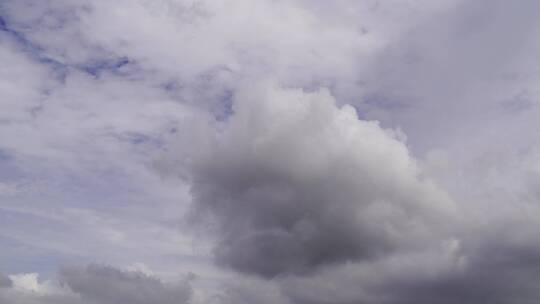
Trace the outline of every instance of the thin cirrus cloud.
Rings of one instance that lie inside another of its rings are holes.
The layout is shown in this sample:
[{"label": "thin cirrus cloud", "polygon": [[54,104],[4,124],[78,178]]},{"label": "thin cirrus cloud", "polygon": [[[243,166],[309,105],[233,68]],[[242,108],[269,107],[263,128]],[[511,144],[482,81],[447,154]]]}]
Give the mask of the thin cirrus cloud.
[{"label": "thin cirrus cloud", "polygon": [[540,267],[539,228],[540,167],[538,111],[538,4],[534,1],[349,1],[193,1],[189,0],[119,1],[2,1],[0,11],[0,274],[0,303],[18,304],[217,303],[341,304],[350,303],[537,303]]}]

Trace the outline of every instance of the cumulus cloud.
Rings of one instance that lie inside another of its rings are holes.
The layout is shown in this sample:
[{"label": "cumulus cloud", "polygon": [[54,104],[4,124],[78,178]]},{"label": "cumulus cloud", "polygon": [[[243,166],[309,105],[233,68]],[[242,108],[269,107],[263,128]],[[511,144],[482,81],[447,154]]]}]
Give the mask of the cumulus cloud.
[{"label": "cumulus cloud", "polygon": [[9,286],[0,286],[0,303],[13,304],[82,304],[79,297],[70,291],[63,288],[55,282],[48,280],[38,280],[39,276],[37,273],[23,273],[21,274],[11,275],[9,280]]},{"label": "cumulus cloud", "polygon": [[233,114],[226,123],[193,149],[194,153],[188,156],[189,177],[194,198],[194,213],[209,216],[215,220],[220,238],[215,250],[217,260],[238,270],[270,277],[285,273],[299,273],[329,264],[375,258],[397,248],[410,249],[448,234],[448,230],[457,211],[454,204],[441,189],[422,177],[415,161],[409,154],[400,131],[382,129],[376,122],[359,120],[354,109],[349,106],[337,107],[333,98],[326,90],[311,92],[282,88],[266,83],[240,91],[234,99]]},{"label": "cumulus cloud", "polygon": [[36,274],[22,274],[13,276],[15,280],[13,286],[4,286],[0,291],[0,297],[1,303],[12,304],[47,304],[51,303],[66,304],[119,304],[123,303],[146,304],[154,303],[159,304],[177,304],[188,303],[192,293],[190,284],[186,281],[181,281],[174,283],[164,282],[157,278],[135,271],[124,271],[111,267],[92,264],[85,267],[71,267],[60,269],[59,281],[51,281],[39,282]]}]

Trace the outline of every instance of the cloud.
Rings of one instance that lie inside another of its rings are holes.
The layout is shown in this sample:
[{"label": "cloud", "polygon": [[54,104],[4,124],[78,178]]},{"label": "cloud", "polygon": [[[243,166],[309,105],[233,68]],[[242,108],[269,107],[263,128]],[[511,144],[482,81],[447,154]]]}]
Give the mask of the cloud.
[{"label": "cloud", "polygon": [[337,107],[331,95],[325,90],[310,92],[292,89],[283,89],[271,84],[261,84],[243,90],[235,96],[232,117],[195,147],[189,156],[188,173],[194,198],[194,213],[211,217],[216,223],[219,242],[215,249],[216,261],[240,271],[270,277],[286,273],[300,273],[312,270],[320,266],[341,262],[374,259],[398,248],[411,249],[446,235],[457,211],[453,203],[444,192],[428,180],[421,178],[418,166],[410,155],[399,131],[381,129],[377,122],[359,120],[354,109],[349,106]]},{"label": "cloud", "polygon": [[0,297],[1,303],[18,304],[47,304],[51,303],[66,304],[118,304],[123,303],[146,304],[152,303],[161,304],[177,304],[188,303],[192,294],[191,285],[186,281],[181,281],[174,283],[166,283],[157,278],[135,271],[124,271],[111,267],[92,264],[85,267],[70,267],[61,269],[59,275],[59,282],[51,281],[39,282],[36,274],[25,274],[15,275],[17,279],[13,287],[9,286],[0,289]]},{"label": "cloud", "polygon": [[27,293],[9,290],[4,292],[0,291],[0,300],[2,303],[17,304],[82,304],[78,297],[74,296],[64,295],[40,295],[32,293]]},{"label": "cloud", "polygon": [[135,272],[123,271],[110,267],[95,265],[90,265],[85,268],[65,268],[60,271],[61,282],[65,283],[74,292],[80,295],[83,301],[99,303],[129,303],[140,304],[153,303],[160,304],[187,303],[191,295],[191,287],[185,282],[181,282],[177,284],[168,284],[164,283],[158,279],[148,276],[140,272]]},{"label": "cloud", "polygon": [[14,288],[22,290],[26,290],[36,292],[40,292],[44,290],[43,285],[38,282],[38,278],[39,274],[37,273],[26,273],[22,274],[13,275],[9,278],[13,281],[13,284]]},{"label": "cloud", "polygon": [[475,239],[473,244],[463,244],[453,241],[447,243],[435,250],[411,254],[400,254],[390,258],[373,263],[356,263],[332,268],[308,278],[288,278],[282,282],[284,293],[297,304],[348,303],[400,304],[419,303],[481,303],[485,302],[504,303],[534,303],[540,295],[535,284],[539,278],[540,262],[538,258],[538,246],[527,244],[519,244],[493,236],[482,235],[482,239]]},{"label": "cloud", "polygon": [[200,303],[231,304],[293,304],[294,302],[286,295],[282,291],[279,285],[264,279],[240,275],[228,280],[223,280],[220,284],[218,289],[208,295],[207,299],[200,301]]},{"label": "cloud", "polygon": [[0,274],[0,288],[7,287],[12,287],[13,283],[10,278],[6,276],[1,273]]},{"label": "cloud", "polygon": [[[362,98],[350,101],[358,106],[366,118],[380,120],[383,125],[401,126],[408,135],[413,152],[419,154],[434,148],[444,148],[453,149],[452,154],[457,157],[464,145],[468,146],[465,153],[470,153],[503,137],[514,145],[524,146],[530,142],[519,134],[523,128],[535,128],[534,116],[539,115],[531,102],[522,98],[532,92],[537,92],[537,77],[539,69],[535,56],[538,45],[538,1],[523,1],[518,4],[497,0],[493,1],[454,1],[443,10],[434,11],[415,19],[416,23],[408,27],[377,52],[376,58],[370,61],[370,67],[360,71],[363,83]],[[508,115],[509,110],[517,109],[528,109],[519,115]],[[498,149],[504,148],[493,144]]]},{"label": "cloud", "polygon": [[74,294],[70,291],[63,288],[55,282],[48,280],[38,280],[39,275],[36,273],[23,273],[10,276],[10,286],[0,286],[0,303],[19,304],[83,304],[78,296]]},{"label": "cloud", "polygon": [[[0,144],[0,194],[3,203],[0,209],[0,247],[6,248],[0,257],[12,271],[21,271],[18,264],[40,273],[54,271],[59,264],[89,256],[85,261],[129,259],[131,263],[149,255],[141,249],[135,250],[144,238],[149,251],[161,265],[163,255],[189,254],[188,238],[181,236],[172,218],[179,220],[183,208],[178,198],[182,196],[189,202],[189,195],[177,185],[168,186],[150,169],[152,154],[159,150],[163,140],[174,131],[179,120],[190,111],[162,88],[133,76],[131,63],[117,68],[113,55],[91,52],[96,56],[86,65],[74,60],[65,60],[53,54],[57,47],[75,47],[79,40],[55,41],[61,45],[43,45],[31,37],[39,22],[49,23],[43,28],[51,31],[65,29],[69,23],[78,20],[77,14],[70,15],[72,5],[61,1],[25,1],[17,3],[2,2],[0,14],[8,30],[0,31],[0,60],[7,63],[0,73],[0,136],[7,139]],[[37,232],[35,226],[43,227]],[[146,238],[148,233],[155,236]]]},{"label": "cloud", "polygon": [[[538,281],[539,163],[538,117],[539,113],[538,1],[390,0],[283,1],[253,0],[198,1],[186,0],[127,1],[5,0],[0,5],[0,138],[0,248],[0,258],[8,271],[32,272],[0,278],[0,303],[50,304],[170,303],[170,298],[195,303],[277,303],[281,304],[362,303],[536,303],[540,296],[533,285]],[[128,265],[147,274],[95,265],[61,270],[62,288],[56,280],[39,280],[63,262],[80,259]],[[171,284],[152,275],[174,275],[186,266],[197,275],[197,282]],[[211,241],[189,235],[190,223],[211,234]],[[194,200],[188,222],[181,221],[186,205]],[[163,178],[178,173],[184,180]],[[218,267],[210,263],[208,246]]]},{"label": "cloud", "polygon": [[[373,28],[408,10],[409,4],[382,5],[380,11],[372,10],[372,1],[343,2],[332,9],[332,17],[323,2],[216,1],[107,1],[23,0],[1,2],[0,55],[6,64],[0,73],[2,103],[0,136],[4,138],[0,149],[9,159],[0,158],[2,183],[17,186],[17,193],[4,200],[0,223],[3,238],[0,242],[12,243],[8,263],[17,264],[21,255],[32,261],[50,260],[53,255],[54,262],[34,262],[39,268],[30,271],[51,271],[62,261],[82,256],[92,260],[138,261],[152,256],[153,266],[160,265],[165,257],[181,255],[179,260],[204,259],[191,253],[188,245],[177,245],[184,232],[176,229],[184,208],[182,203],[191,200],[184,186],[160,179],[150,168],[156,152],[164,148],[172,135],[180,129],[190,132],[189,112],[204,109],[205,113],[195,121],[214,115],[224,120],[230,113],[231,98],[241,80],[268,77],[280,79],[291,85],[313,89],[322,84],[344,89],[356,82],[357,70],[373,50],[379,47],[387,27],[368,33],[361,27]],[[26,223],[31,221],[44,228],[37,233]],[[141,243],[152,244],[138,250],[132,250]],[[162,271],[170,271],[171,267],[161,266]]]}]

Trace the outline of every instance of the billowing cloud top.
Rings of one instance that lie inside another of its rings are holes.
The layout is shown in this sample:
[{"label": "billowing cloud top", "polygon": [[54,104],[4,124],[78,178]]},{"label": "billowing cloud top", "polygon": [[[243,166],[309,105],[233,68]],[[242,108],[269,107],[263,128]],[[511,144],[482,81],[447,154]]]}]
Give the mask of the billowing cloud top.
[{"label": "billowing cloud top", "polygon": [[429,182],[420,180],[418,167],[396,131],[382,129],[376,121],[359,121],[355,109],[348,105],[338,108],[328,91],[324,90],[308,93],[301,90],[281,89],[269,84],[262,84],[240,91],[234,99],[233,114],[225,124],[193,148],[192,155],[187,156],[195,208],[198,214],[209,213],[217,222],[217,230],[221,237],[215,253],[218,260],[239,270],[271,277],[282,273],[310,271],[321,265],[372,258],[398,248],[411,248],[442,237],[456,211],[454,206],[445,193]]}]

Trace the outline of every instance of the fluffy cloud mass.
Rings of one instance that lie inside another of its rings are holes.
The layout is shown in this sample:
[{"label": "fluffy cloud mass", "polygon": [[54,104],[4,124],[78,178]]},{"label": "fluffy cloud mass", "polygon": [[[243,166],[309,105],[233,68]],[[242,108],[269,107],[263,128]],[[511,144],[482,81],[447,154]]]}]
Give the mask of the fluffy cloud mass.
[{"label": "fluffy cloud mass", "polygon": [[193,154],[187,156],[196,214],[208,214],[217,222],[215,228],[221,236],[215,251],[217,260],[238,270],[270,277],[283,273],[310,271],[327,264],[375,258],[392,250],[413,248],[446,236],[457,210],[445,193],[427,180],[421,180],[415,160],[411,158],[399,132],[382,129],[376,121],[359,121],[355,109],[348,105],[338,108],[329,92],[324,90],[307,93],[300,90],[280,89],[268,84],[262,84],[239,92],[234,101],[233,114],[227,122],[199,146],[194,146]]},{"label": "fluffy cloud mass", "polygon": [[540,66],[537,59],[540,42],[539,6],[538,1],[468,0],[313,0],[117,0],[0,0],[0,277],[0,304],[207,304],[281,304],[538,303],[540,296],[536,284],[540,279],[540,142],[539,135]]}]

